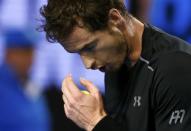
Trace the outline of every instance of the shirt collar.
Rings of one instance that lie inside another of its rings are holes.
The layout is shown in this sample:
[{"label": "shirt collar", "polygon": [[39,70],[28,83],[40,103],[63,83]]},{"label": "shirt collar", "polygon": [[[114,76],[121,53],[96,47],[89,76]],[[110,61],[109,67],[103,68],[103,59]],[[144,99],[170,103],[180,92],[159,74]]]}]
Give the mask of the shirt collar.
[{"label": "shirt collar", "polygon": [[141,57],[143,57],[145,59],[150,60],[152,55],[153,44],[152,39],[152,33],[153,33],[151,28],[153,28],[148,24],[144,24],[144,31],[142,37],[142,48]]},{"label": "shirt collar", "polygon": [[[152,35],[153,31],[152,33],[152,27],[148,24],[145,23],[144,25],[144,29],[142,37],[142,46],[141,57],[143,57],[145,59],[150,60],[152,55],[152,50],[153,48],[152,45],[153,47],[152,42],[152,37],[151,39]],[[128,59],[126,59],[124,64],[125,64],[127,67],[132,68],[131,63],[132,62]]]}]

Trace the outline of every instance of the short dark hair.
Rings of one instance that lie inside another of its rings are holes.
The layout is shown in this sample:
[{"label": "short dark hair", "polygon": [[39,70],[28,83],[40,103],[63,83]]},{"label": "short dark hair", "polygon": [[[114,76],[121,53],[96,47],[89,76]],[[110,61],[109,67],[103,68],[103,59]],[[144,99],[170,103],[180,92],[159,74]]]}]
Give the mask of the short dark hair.
[{"label": "short dark hair", "polygon": [[58,42],[61,40],[63,40],[71,33],[74,26],[77,25],[76,17],[77,17],[81,18],[88,30],[93,31],[99,30],[103,29],[107,27],[108,17],[109,10],[112,8],[116,8],[120,11],[122,15],[125,15],[126,11],[126,10],[125,6],[121,0],[48,0],[48,4],[41,7],[40,12],[43,17],[44,17],[43,24],[41,25],[41,29],[46,32],[46,37],[49,42]]}]

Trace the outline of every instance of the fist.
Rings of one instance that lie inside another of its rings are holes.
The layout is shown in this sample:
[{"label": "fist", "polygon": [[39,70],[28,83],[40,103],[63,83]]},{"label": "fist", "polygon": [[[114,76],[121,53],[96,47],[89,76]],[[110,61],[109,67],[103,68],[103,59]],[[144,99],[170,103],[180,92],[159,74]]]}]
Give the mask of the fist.
[{"label": "fist", "polygon": [[64,108],[66,116],[70,119],[80,127],[88,131],[91,131],[95,126],[102,118],[106,116],[106,114],[103,105],[103,101],[100,93],[96,86],[91,82],[82,78],[80,79],[80,83],[88,90],[86,91],[80,91],[80,90],[74,82],[71,75],[68,75],[64,80],[62,86],[63,98],[64,104]]}]

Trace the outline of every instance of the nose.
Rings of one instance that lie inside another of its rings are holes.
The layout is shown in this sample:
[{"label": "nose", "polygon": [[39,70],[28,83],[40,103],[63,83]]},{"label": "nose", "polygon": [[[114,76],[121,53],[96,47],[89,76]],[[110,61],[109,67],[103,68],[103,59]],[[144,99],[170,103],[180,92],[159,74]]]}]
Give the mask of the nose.
[{"label": "nose", "polygon": [[95,65],[95,60],[94,59],[87,56],[81,55],[80,55],[84,65],[85,65],[86,69],[95,69],[96,68]]}]

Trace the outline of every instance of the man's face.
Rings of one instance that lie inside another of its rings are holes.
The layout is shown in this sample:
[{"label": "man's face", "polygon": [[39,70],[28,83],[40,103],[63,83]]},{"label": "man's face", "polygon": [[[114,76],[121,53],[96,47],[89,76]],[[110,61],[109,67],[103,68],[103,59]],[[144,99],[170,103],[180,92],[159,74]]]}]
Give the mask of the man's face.
[{"label": "man's face", "polygon": [[120,68],[121,64],[122,65],[127,54],[127,44],[125,43],[125,39],[122,33],[116,28],[108,29],[100,31],[92,32],[91,32],[86,29],[78,27],[76,27],[66,40],[66,41],[62,44],[67,51],[71,53],[78,53],[81,57],[82,60],[84,64],[87,69],[98,69],[103,72],[114,71]]}]

